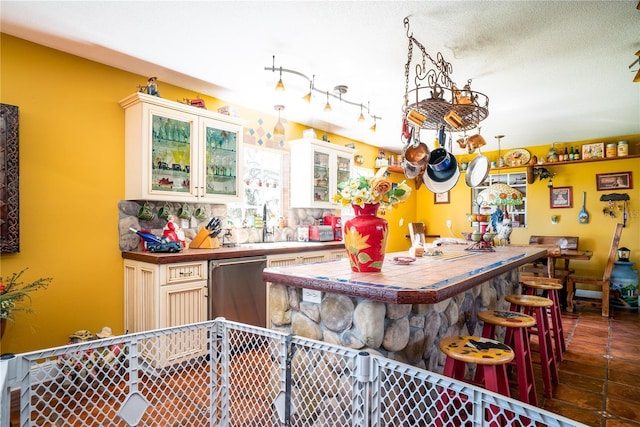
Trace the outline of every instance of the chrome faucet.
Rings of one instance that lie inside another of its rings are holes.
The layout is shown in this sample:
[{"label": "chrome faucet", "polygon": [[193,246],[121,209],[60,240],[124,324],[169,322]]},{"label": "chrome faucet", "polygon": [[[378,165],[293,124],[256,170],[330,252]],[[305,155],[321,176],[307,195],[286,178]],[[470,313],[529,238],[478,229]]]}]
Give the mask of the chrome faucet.
[{"label": "chrome faucet", "polygon": [[263,208],[263,214],[262,241],[267,243],[267,239],[269,235],[274,235],[274,231],[269,231],[267,223],[267,205],[265,204]]}]

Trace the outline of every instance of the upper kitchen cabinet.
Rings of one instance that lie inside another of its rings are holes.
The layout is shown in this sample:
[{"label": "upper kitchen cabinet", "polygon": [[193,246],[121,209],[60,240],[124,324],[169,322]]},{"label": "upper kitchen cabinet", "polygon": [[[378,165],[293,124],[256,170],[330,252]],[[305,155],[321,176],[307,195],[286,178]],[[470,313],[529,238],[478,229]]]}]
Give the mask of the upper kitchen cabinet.
[{"label": "upper kitchen cabinet", "polygon": [[337,208],[338,204],[333,201],[333,197],[337,192],[339,183],[346,180],[350,177],[353,167],[353,157],[356,150],[351,148],[345,147],[314,139],[306,138],[290,141],[291,153],[291,207]]},{"label": "upper kitchen cabinet", "polygon": [[241,163],[242,130],[243,122],[236,118],[141,93],[135,93],[119,102],[125,112],[125,198],[131,200],[163,200],[193,202],[209,202],[222,203],[239,201],[241,196],[241,180],[238,168]]}]

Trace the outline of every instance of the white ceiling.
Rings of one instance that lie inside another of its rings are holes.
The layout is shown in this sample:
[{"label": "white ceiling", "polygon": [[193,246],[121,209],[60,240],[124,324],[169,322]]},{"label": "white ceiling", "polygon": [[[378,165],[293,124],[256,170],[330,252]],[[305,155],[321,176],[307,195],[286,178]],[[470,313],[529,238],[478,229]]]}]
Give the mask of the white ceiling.
[{"label": "white ceiling", "polygon": [[[640,133],[640,84],[632,81],[638,66],[628,69],[640,47],[640,12],[637,1],[182,1],[70,1],[1,1],[1,32],[146,76],[158,76],[160,93],[164,82],[188,88],[196,94],[207,94],[238,105],[275,115],[274,104],[285,103],[283,118],[399,152],[402,147],[400,136],[408,45],[403,19],[409,15],[411,31],[433,57],[440,51],[453,68],[452,79],[461,86],[472,78],[472,88],[490,96],[489,116],[481,125],[481,133],[491,145],[495,135],[503,134],[502,149]],[[347,101],[369,104],[373,115],[381,116],[375,133],[369,131],[372,121],[365,125],[356,122],[360,109],[331,99],[333,110],[329,115],[321,110],[327,95],[318,95],[316,109],[298,102],[309,84],[298,76],[283,74],[287,97],[281,100],[273,89],[279,74],[264,69],[272,66],[272,55],[276,65],[314,76],[316,88],[332,91],[335,85],[348,85]]]}]

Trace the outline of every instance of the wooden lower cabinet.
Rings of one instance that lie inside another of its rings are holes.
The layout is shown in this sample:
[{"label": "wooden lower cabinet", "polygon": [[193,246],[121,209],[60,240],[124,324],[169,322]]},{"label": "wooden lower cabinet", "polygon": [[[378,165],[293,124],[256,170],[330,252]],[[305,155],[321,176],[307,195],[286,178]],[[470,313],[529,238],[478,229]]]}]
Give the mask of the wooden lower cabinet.
[{"label": "wooden lower cabinet", "polygon": [[[207,320],[207,302],[208,290],[207,275],[207,261],[158,265],[129,260],[124,260],[125,308],[125,328],[127,332],[139,332],[200,322]],[[143,344],[141,352],[155,368],[161,368],[178,362],[205,354],[207,350],[206,331],[187,331],[165,337],[157,338]]]},{"label": "wooden lower cabinet", "polygon": [[327,261],[341,259],[346,257],[346,249],[337,249],[333,250],[328,250],[305,252],[291,254],[267,255],[267,267],[281,267],[285,266]]}]

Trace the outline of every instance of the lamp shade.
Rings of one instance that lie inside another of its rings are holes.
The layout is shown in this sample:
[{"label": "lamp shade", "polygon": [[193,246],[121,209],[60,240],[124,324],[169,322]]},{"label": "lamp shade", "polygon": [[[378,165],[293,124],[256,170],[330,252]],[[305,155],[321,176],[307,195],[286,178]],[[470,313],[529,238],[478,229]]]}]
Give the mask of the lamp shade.
[{"label": "lamp shade", "polygon": [[514,206],[523,204],[522,194],[519,190],[515,189],[504,183],[491,184],[487,189],[480,192],[477,199],[481,205],[498,206]]}]

